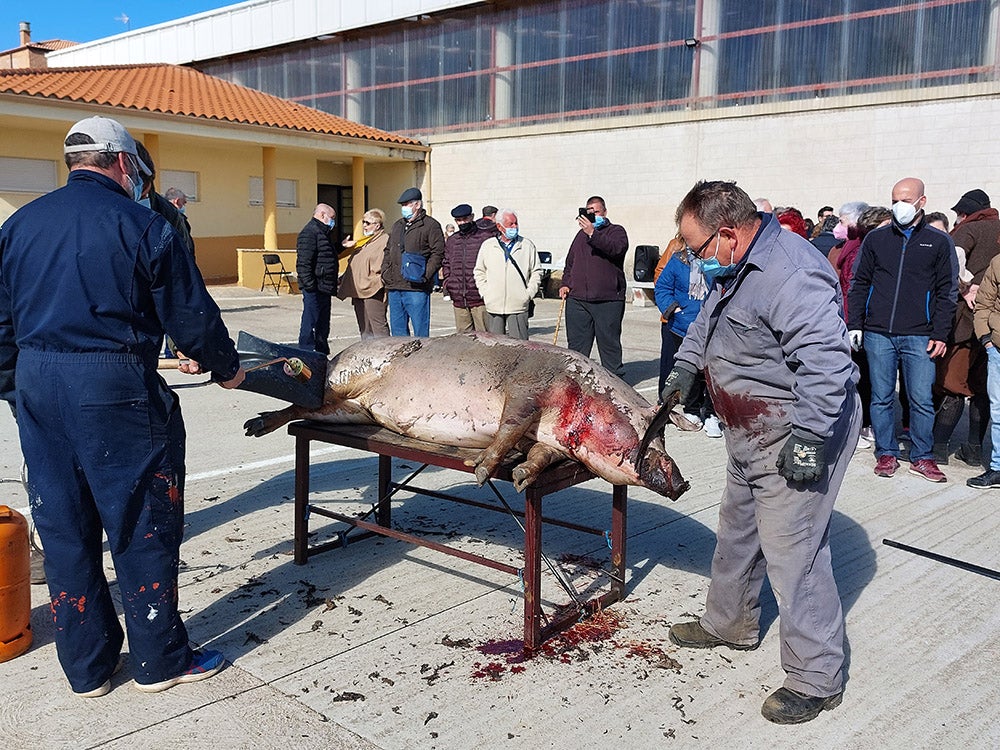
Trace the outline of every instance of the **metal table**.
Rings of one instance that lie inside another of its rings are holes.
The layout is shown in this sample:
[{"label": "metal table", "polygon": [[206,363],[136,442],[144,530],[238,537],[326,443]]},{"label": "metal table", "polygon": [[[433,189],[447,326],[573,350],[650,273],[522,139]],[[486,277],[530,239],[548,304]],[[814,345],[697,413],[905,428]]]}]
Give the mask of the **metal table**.
[{"label": "metal table", "polygon": [[[549,466],[525,492],[525,505],[523,513],[510,508],[491,480],[486,486],[492,490],[499,503],[485,503],[416,486],[410,483],[426,466],[436,466],[472,474],[475,470],[463,462],[478,455],[478,450],[444,446],[411,439],[375,426],[335,425],[310,421],[296,421],[287,426],[289,433],[295,437],[295,487],[294,562],[303,566],[311,556],[377,534],[422,546],[522,578],[524,589],[524,647],[528,652],[536,650],[545,639],[589,615],[624,597],[627,508],[627,486],[613,486],[610,531],[597,529],[541,515],[544,496],[594,478],[591,472],[577,461],[565,460]],[[525,534],[524,567],[520,568],[391,528],[391,497],[399,490],[461,503],[489,510],[512,513],[523,520]],[[543,559],[564,586],[568,583],[557,569],[542,555],[542,524],[551,524],[606,538],[611,552],[610,588],[601,594],[584,601],[569,588],[573,602],[551,617],[546,617],[541,607],[541,578]],[[351,517],[309,502],[310,482],[310,445],[312,441],[335,444],[378,454],[378,484],[377,499],[368,512]],[[309,518],[313,514],[343,522],[352,528],[337,533],[333,540],[309,546]],[[392,480],[392,458],[416,462],[422,465],[401,483]],[[521,459],[504,461],[493,478],[511,482],[511,470]]]}]

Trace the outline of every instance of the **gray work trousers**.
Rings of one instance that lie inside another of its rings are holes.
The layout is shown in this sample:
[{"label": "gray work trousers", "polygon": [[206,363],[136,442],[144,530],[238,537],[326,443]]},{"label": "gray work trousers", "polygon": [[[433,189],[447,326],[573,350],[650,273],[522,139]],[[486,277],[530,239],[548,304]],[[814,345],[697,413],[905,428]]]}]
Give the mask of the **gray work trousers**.
[{"label": "gray work trousers", "polygon": [[843,687],[844,627],[842,608],[832,569],[829,533],[832,510],[848,464],[857,445],[860,428],[860,403],[854,394],[852,407],[845,408],[826,447],[827,473],[817,483],[791,483],[776,472],[776,459],[789,434],[788,426],[749,435],[739,430],[725,430],[729,456],[726,485],[721,502],[718,534],[702,626],[712,634],[727,641],[744,645],[755,644],[759,638],[760,592],[766,572],[778,604],[781,665],[786,673],[785,687],[808,695],[825,697],[839,693]]}]

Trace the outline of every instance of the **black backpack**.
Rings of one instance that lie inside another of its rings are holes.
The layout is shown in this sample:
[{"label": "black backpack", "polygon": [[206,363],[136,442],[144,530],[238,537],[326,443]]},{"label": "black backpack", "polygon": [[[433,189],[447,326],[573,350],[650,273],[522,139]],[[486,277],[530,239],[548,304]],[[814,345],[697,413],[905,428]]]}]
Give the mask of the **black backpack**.
[{"label": "black backpack", "polygon": [[660,257],[659,246],[649,245],[639,245],[635,248],[634,271],[634,279],[638,282],[650,282],[654,281],[654,273]]}]

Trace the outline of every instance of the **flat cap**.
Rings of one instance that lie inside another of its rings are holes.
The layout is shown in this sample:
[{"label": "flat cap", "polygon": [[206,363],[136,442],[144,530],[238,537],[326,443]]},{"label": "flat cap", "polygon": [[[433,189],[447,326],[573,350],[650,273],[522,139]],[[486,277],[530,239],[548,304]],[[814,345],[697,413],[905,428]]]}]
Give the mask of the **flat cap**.
[{"label": "flat cap", "polygon": [[460,204],[451,210],[451,216],[457,219],[473,215],[473,210],[471,204]]},{"label": "flat cap", "polygon": [[491,217],[495,215],[498,211],[497,207],[491,205],[483,206],[482,213],[483,217]]},{"label": "flat cap", "polygon": [[982,189],[975,189],[965,193],[952,209],[954,212],[964,215],[969,215],[982,210],[990,208],[990,198]]},{"label": "flat cap", "polygon": [[422,201],[422,194],[420,190],[415,187],[411,187],[404,191],[399,198],[397,202],[399,204],[404,204],[416,200]]}]

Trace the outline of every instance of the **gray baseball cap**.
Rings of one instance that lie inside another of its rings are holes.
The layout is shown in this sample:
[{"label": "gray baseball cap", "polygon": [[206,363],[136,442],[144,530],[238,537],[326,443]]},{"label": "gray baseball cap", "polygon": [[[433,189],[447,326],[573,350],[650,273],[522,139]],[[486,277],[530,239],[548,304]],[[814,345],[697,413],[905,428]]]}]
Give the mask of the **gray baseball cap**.
[{"label": "gray baseball cap", "polygon": [[64,154],[96,151],[106,153],[127,153],[135,157],[140,169],[147,175],[151,175],[152,171],[139,157],[134,139],[122,125],[115,120],[100,116],[94,116],[77,122],[69,130],[67,134],[67,140],[71,134],[83,134],[89,136],[94,143],[71,145],[64,145]]}]

